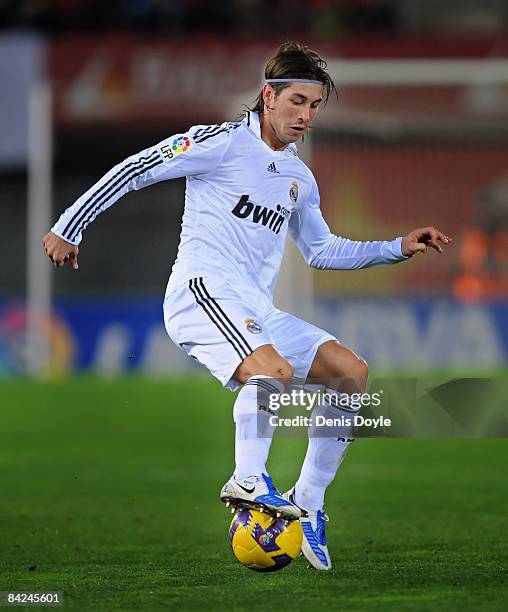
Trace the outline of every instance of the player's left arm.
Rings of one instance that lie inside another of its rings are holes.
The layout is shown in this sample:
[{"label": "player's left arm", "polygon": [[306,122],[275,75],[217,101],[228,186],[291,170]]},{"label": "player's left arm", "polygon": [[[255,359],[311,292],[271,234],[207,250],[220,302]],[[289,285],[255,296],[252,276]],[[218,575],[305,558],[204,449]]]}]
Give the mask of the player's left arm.
[{"label": "player's left arm", "polygon": [[357,241],[334,235],[330,230],[322,216],[319,204],[319,194],[315,183],[310,196],[300,209],[292,214],[289,225],[289,232],[308,264],[314,268],[323,269],[359,269],[395,263],[408,259],[418,252],[425,252],[429,246],[440,253],[444,252],[442,246],[451,243],[452,239],[433,227],[420,228],[412,231],[404,237],[398,237],[390,241]]}]

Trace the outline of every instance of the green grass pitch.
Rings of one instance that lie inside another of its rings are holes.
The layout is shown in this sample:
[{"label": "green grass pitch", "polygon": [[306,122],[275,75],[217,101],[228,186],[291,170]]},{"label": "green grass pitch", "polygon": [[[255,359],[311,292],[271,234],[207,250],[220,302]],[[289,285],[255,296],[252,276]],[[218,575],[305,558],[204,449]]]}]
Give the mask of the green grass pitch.
[{"label": "green grass pitch", "polygon": [[[144,609],[213,610],[502,610],[508,600],[506,543],[508,441],[499,439],[451,440],[359,440],[354,444],[327,496],[328,536],[334,567],[328,574],[309,570],[303,557],[276,574],[259,574],[245,569],[233,558],[226,535],[231,516],[218,500],[218,492],[233,469],[232,395],[213,380],[155,382],[134,377],[104,383],[90,377],[55,383],[1,382],[0,390],[0,590],[64,591],[64,608],[80,610]],[[305,449],[305,440],[282,438],[274,441],[268,468],[282,491],[296,479]]]}]

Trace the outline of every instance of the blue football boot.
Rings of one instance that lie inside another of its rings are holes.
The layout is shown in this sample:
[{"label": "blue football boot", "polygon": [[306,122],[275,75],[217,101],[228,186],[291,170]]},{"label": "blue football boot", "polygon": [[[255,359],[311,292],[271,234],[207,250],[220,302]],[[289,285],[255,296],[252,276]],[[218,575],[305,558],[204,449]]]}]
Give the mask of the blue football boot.
[{"label": "blue football boot", "polygon": [[[301,514],[300,521],[303,533],[302,552],[311,565],[316,569],[326,571],[331,569],[331,561],[327,546],[326,535],[326,524],[329,520],[327,514],[320,510],[305,510],[300,508]],[[296,505],[294,492],[294,488],[282,495],[295,506]]]},{"label": "blue football boot", "polygon": [[266,474],[250,476],[244,479],[237,479],[233,476],[226,482],[221,491],[220,498],[233,511],[237,508],[251,508],[267,512],[277,518],[281,518],[291,521],[300,518],[301,512],[297,506],[283,497],[273,484],[272,479]]}]

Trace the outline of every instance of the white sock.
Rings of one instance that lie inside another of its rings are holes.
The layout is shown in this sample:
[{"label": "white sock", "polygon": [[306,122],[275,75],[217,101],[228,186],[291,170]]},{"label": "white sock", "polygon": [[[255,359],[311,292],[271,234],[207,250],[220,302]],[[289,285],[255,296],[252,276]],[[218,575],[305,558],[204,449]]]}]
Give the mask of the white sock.
[{"label": "white sock", "polygon": [[[350,436],[352,429],[346,426],[316,427],[313,423],[308,431],[309,436],[308,447],[299,478],[295,486],[295,500],[298,505],[307,510],[323,510],[325,492],[328,486],[334,479],[349,446],[353,440]],[[326,393],[337,398],[332,403],[324,402],[317,404],[313,412],[313,422],[316,416],[320,415],[329,418],[337,419],[342,416],[351,419],[355,413],[347,408],[336,407],[337,400],[346,396],[331,389],[326,389]]]},{"label": "white sock", "polygon": [[254,475],[266,473],[266,463],[275,427],[269,423],[269,419],[272,414],[269,410],[268,399],[271,394],[278,394],[283,391],[284,387],[279,381],[266,376],[255,376],[249,378],[239,393],[235,402],[233,414],[236,427],[235,446],[235,479],[241,479]]}]

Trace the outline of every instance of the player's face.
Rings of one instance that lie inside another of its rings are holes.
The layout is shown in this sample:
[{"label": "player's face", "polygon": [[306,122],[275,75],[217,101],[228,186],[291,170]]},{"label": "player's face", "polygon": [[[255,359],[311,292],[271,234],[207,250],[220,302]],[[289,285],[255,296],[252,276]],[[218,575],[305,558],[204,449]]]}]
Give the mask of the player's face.
[{"label": "player's face", "polygon": [[283,89],[277,97],[273,88],[267,85],[264,116],[274,137],[284,146],[295,142],[304,134],[311,124],[316,114],[323,95],[323,86],[317,84],[295,83]]}]

